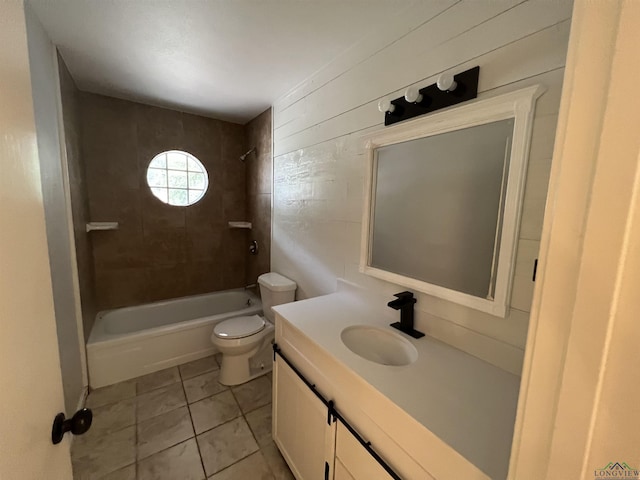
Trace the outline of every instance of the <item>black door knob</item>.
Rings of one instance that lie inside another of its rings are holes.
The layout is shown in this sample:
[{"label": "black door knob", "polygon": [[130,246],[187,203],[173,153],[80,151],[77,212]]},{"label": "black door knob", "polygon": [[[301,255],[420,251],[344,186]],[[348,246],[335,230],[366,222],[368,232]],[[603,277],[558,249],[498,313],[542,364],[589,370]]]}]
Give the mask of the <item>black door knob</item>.
[{"label": "black door knob", "polygon": [[65,419],[64,413],[57,414],[53,422],[52,435],[51,437],[53,444],[57,444],[61,442],[65,433],[69,431],[75,435],[81,435],[88,431],[92,423],[92,419],[93,415],[91,409],[83,408],[75,413],[71,419]]}]

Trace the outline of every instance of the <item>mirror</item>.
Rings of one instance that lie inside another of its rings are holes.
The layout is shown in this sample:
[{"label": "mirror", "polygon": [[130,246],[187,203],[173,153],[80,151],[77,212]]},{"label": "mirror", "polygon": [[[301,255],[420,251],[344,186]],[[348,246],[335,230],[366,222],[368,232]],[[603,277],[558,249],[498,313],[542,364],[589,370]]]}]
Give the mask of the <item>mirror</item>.
[{"label": "mirror", "polygon": [[539,86],[482,101],[395,126],[368,138],[370,163],[368,188],[363,225],[363,253],[360,269],[367,274],[500,316],[506,316],[511,282],[534,103],[543,90]]}]

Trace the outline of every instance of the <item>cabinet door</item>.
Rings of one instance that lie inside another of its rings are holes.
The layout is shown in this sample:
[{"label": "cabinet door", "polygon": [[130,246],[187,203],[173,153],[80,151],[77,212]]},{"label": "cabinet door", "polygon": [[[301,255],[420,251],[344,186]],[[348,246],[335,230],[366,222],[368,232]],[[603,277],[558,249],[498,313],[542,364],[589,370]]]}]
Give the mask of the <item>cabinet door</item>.
[{"label": "cabinet door", "polygon": [[334,480],[391,480],[393,479],[375,459],[356,439],[345,427],[342,423],[338,421],[336,437],[335,457],[336,455],[335,475]]},{"label": "cabinet door", "polygon": [[273,425],[273,434],[274,440],[295,476],[299,480],[321,480],[325,478],[325,461],[332,469],[335,440],[335,424],[329,425],[327,422],[328,408],[278,355],[274,370]]},{"label": "cabinet door", "polygon": [[335,463],[335,471],[334,480],[355,480],[354,478],[342,463],[339,458],[336,458]]}]

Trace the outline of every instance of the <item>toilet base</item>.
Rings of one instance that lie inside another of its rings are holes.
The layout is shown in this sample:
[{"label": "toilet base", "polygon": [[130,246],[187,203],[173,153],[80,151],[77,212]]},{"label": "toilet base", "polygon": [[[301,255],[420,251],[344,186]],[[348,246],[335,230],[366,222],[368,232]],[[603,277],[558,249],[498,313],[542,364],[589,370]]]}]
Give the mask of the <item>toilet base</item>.
[{"label": "toilet base", "polygon": [[233,356],[222,354],[220,373],[218,382],[227,386],[234,386],[242,384],[268,373],[272,370],[273,366],[272,357],[272,341],[266,341],[257,353],[248,359],[245,355]]}]

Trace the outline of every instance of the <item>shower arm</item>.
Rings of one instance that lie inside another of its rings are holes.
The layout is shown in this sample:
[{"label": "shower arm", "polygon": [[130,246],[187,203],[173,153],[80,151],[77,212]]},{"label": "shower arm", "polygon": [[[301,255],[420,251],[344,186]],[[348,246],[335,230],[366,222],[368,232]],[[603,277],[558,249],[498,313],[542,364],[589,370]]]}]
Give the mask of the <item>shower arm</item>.
[{"label": "shower arm", "polygon": [[252,153],[255,153],[256,148],[254,147],[253,147],[250,149],[244,154],[239,157],[242,162],[243,162],[247,159],[245,158]]}]

